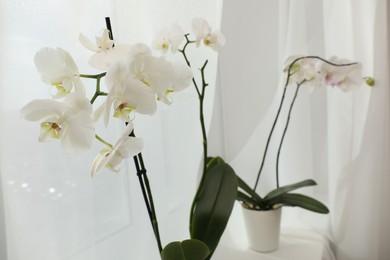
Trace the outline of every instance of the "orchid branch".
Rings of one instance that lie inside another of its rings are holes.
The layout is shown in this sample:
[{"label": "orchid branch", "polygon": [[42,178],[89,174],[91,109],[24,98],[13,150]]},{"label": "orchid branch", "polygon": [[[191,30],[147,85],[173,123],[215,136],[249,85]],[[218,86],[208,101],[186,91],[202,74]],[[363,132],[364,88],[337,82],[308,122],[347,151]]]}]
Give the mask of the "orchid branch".
[{"label": "orchid branch", "polygon": [[[338,64],[331,62],[318,56],[301,56],[303,57],[296,58],[289,66],[287,72],[287,78],[285,82],[282,96],[277,113],[270,131],[265,148],[259,171],[258,172],[253,190],[256,190],[258,185],[259,181],[264,165],[265,160],[267,155],[269,145],[277,122],[283,105],[287,88],[287,85],[288,87],[291,76],[295,73],[292,73],[292,69],[295,64],[299,61],[305,59],[317,59],[322,61],[330,65],[337,66],[337,67],[348,66],[356,65],[358,63],[354,62],[355,63]],[[282,145],[285,133],[284,132],[279,148],[277,160],[277,185],[279,188],[278,171],[278,163],[279,159],[280,149]],[[306,81],[304,79],[304,81],[300,83],[302,84]],[[294,103],[295,101],[295,97],[292,102]],[[286,125],[285,130],[288,129]],[[287,126],[289,122],[290,121],[287,121]]]},{"label": "orchid branch", "polygon": [[[203,167],[202,176],[199,185],[200,188],[204,182],[206,169],[207,165],[207,136],[204,117],[204,106],[205,90],[209,83],[206,83],[204,72],[209,60],[206,60],[203,65],[200,69],[202,85],[201,91],[194,77],[192,79],[193,84],[197,92],[199,100],[199,108],[200,114],[199,112],[200,119],[203,143]],[[195,43],[194,41],[190,41],[187,34],[185,35],[186,41],[184,48],[178,51],[182,53],[188,66],[191,68],[191,65],[188,59],[186,54],[186,50],[187,46],[191,43]],[[198,188],[191,207],[191,212],[193,212],[196,204],[197,199],[199,195],[200,190]],[[190,229],[191,231],[192,214],[190,214]]]},{"label": "orchid branch", "polygon": [[113,147],[113,145],[109,143],[102,138],[97,134],[95,134],[95,138],[104,144],[111,148]]},{"label": "orchid branch", "polygon": [[79,77],[82,78],[87,78],[96,79],[104,77],[106,74],[106,72],[98,74],[96,74],[90,75],[92,74],[80,74]]},{"label": "orchid branch", "polygon": [[[199,96],[199,103],[200,119],[201,127],[203,142],[203,167],[202,176],[198,187],[202,187],[205,180],[205,176],[207,165],[207,156],[208,152],[207,145],[207,136],[204,118],[204,106],[205,90],[208,85],[208,83],[206,83],[205,78],[204,71],[208,62],[208,60],[206,60],[204,64],[200,70],[201,71],[202,85],[202,91]],[[197,189],[191,208],[191,212],[193,212],[201,189]],[[193,215],[191,213],[190,216],[190,231],[191,229],[192,223],[192,219]]]},{"label": "orchid branch", "polygon": [[94,94],[90,101],[91,104],[93,104],[98,96],[107,96],[108,94],[109,93],[102,92],[100,89],[100,82],[101,78],[105,77],[106,76],[106,72],[102,73],[93,75],[87,74],[80,74],[79,77],[81,78],[85,78],[96,79],[96,89]]},{"label": "orchid branch", "polygon": [[255,191],[258,185],[261,173],[264,166],[265,160],[267,155],[268,149],[270,142],[272,136],[277,122],[283,105],[287,88],[287,86],[289,81],[289,77],[291,76],[290,72],[287,77],[286,83],[285,83],[282,96],[277,113],[275,118],[270,132],[268,137],[264,152],[259,171],[258,172],[253,190]]},{"label": "orchid branch", "polygon": [[299,83],[297,83],[297,87],[292,101],[290,105],[290,108],[288,114],[287,120],[282,136],[280,144],[278,149],[276,163],[276,180],[277,188],[279,188],[279,161],[281,149],[283,144],[284,140],[289,124],[292,111],[294,104],[298,94],[298,92],[300,88],[306,81],[306,79],[305,79]]},{"label": "orchid branch", "polygon": [[[191,68],[191,65],[189,60],[186,54],[186,49],[189,44],[195,43],[195,41],[192,41],[188,39],[189,34],[185,34],[186,43],[185,44],[182,49],[177,50],[181,53],[182,53],[187,65]],[[194,86],[197,92],[199,98],[201,98],[201,94],[202,95],[200,91],[196,81],[194,77],[193,76],[192,81]]]}]

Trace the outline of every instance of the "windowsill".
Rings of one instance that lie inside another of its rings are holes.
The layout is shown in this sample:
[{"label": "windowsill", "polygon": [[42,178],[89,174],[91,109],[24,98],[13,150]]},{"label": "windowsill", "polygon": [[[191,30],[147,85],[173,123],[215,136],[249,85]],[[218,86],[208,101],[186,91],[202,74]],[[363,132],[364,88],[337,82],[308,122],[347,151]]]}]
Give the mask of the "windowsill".
[{"label": "windowsill", "polygon": [[265,253],[260,253],[253,250],[232,245],[225,245],[223,244],[219,246],[214,255],[213,259],[220,260],[234,260],[238,259],[243,260],[283,260],[281,259],[290,260],[333,260],[335,259],[329,245],[329,241],[323,236],[313,231],[301,229],[284,229],[281,234],[279,247],[276,251]]}]

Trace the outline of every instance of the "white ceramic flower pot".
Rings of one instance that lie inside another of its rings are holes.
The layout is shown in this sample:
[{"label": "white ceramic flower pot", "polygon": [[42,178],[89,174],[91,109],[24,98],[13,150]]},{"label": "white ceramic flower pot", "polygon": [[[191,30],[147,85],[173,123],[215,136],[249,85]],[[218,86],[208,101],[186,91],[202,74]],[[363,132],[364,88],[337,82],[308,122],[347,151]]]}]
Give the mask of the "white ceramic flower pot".
[{"label": "white ceramic flower pot", "polygon": [[260,252],[269,252],[273,251],[277,249],[279,245],[280,230],[281,214],[281,207],[275,210],[259,211],[261,210],[253,210],[242,207],[244,219],[246,227],[249,245],[253,250]]}]

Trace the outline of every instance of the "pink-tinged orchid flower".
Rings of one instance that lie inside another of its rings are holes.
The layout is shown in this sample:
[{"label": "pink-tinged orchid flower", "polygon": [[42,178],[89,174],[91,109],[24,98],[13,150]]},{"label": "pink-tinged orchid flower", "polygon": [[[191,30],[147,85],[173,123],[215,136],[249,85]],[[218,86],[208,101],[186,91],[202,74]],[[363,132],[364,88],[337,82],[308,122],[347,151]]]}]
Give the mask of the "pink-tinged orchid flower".
[{"label": "pink-tinged orchid flower", "polygon": [[283,71],[286,73],[290,73],[289,84],[299,84],[303,82],[307,83],[311,86],[316,87],[320,86],[320,75],[318,69],[318,64],[321,60],[314,58],[305,58],[304,56],[300,56],[294,55],[296,56],[291,56],[287,58],[285,62]]},{"label": "pink-tinged orchid flower", "polygon": [[[364,81],[362,73],[362,63],[355,63],[351,64],[349,60],[344,59],[340,59],[336,57],[331,57],[329,60],[331,63],[343,65],[344,66],[337,66],[324,62],[319,65],[319,69],[322,80],[324,84],[339,88],[340,89],[345,92],[352,91],[356,89],[361,86]],[[349,64],[351,65],[344,65]]]}]

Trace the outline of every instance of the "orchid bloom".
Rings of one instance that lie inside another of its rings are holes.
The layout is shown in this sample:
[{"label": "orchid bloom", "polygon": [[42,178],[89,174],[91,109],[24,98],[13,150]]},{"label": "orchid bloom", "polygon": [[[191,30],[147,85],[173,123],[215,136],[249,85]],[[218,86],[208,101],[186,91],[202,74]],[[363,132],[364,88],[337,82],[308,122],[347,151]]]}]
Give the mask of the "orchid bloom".
[{"label": "orchid bloom", "polygon": [[318,64],[320,60],[313,58],[306,58],[303,56],[291,56],[286,59],[284,66],[284,72],[290,73],[289,83],[302,83],[303,81],[313,86],[318,86],[320,83],[320,76],[318,70]]},{"label": "orchid bloom", "polygon": [[97,174],[101,170],[105,167],[117,173],[120,169],[119,166],[123,160],[130,158],[135,155],[141,152],[143,145],[142,139],[134,137],[129,136],[133,129],[132,123],[129,123],[125,128],[120,138],[116,142],[113,146],[107,146],[101,150],[95,159],[93,163],[90,171],[90,175],[93,176]]},{"label": "orchid bloom", "polygon": [[[362,74],[362,63],[357,63],[353,64],[344,66],[336,66],[322,61],[319,65],[319,70],[324,83],[324,84],[339,88],[340,89],[345,92],[351,91],[356,89],[361,86],[364,81]],[[339,59],[336,57],[332,57],[328,60],[335,64],[349,64],[352,63],[348,60],[343,59]]]},{"label": "orchid bloom", "polygon": [[109,90],[105,105],[105,124],[108,125],[108,120],[112,105],[114,108],[114,116],[125,121],[130,121],[129,113],[133,111],[143,114],[153,115],[156,110],[156,99],[168,104],[171,102],[168,97],[169,93],[182,90],[190,85],[192,78],[192,72],[190,68],[183,64],[176,62],[171,63],[163,57],[156,57],[151,55],[151,50],[146,44],[138,43],[131,48],[126,62],[118,62],[109,68],[106,75],[106,84]]},{"label": "orchid bloom", "polygon": [[118,61],[122,60],[126,55],[130,48],[130,45],[126,44],[117,44],[112,40],[110,38],[110,31],[106,29],[102,29],[100,36],[95,36],[96,43],[94,43],[88,38],[82,34],[79,35],[79,40],[85,48],[86,48],[96,53],[89,59],[89,64],[93,67],[99,70],[105,71],[113,64]]},{"label": "orchid bloom", "polygon": [[213,50],[218,51],[225,43],[225,38],[223,34],[219,31],[214,29],[214,32],[206,20],[202,18],[194,18],[192,22],[192,28],[196,38],[196,43],[197,47],[199,46],[201,41],[203,41],[204,45],[211,47]]},{"label": "orchid bloom", "polygon": [[184,32],[182,28],[177,24],[173,24],[171,28],[167,28],[162,30],[158,32],[155,38],[152,43],[152,45],[155,49],[159,50],[164,53],[165,53],[170,49],[172,53],[176,53],[180,45],[184,39]]},{"label": "orchid bloom", "polygon": [[76,93],[72,93],[65,98],[64,102],[60,102],[53,100],[43,99],[45,100],[33,100],[22,108],[21,111],[22,116],[27,120],[32,121],[41,121],[41,129],[39,139],[39,141],[46,141],[52,139],[61,139],[61,144],[66,150],[76,152],[82,152],[89,149],[93,141],[95,134],[94,127],[91,115],[92,113],[92,107],[88,99]]},{"label": "orchid bloom", "polygon": [[118,62],[111,67],[107,73],[106,77],[106,81],[109,91],[108,95],[105,102],[105,107],[104,120],[106,125],[108,124],[111,107],[114,107],[114,117],[118,118],[126,122],[130,121],[129,114],[134,111],[143,114],[147,114],[151,115],[155,113],[157,107],[156,104],[155,95],[152,90],[144,85],[141,81],[134,79],[131,75],[127,64],[122,62]]},{"label": "orchid bloom", "polygon": [[169,62],[163,57],[156,57],[151,55],[151,49],[146,45],[141,43],[137,43],[130,52],[129,59],[129,64],[130,74],[136,79],[142,82],[147,86],[151,88],[156,95],[158,100],[160,100],[167,104],[171,103],[168,97],[169,93],[182,90],[189,86],[193,76],[190,68],[183,64],[176,62]]},{"label": "orchid bloom", "polygon": [[85,92],[84,88],[79,77],[79,73],[78,68],[70,54],[66,51],[60,48],[51,48],[47,47],[39,50],[36,54],[34,58],[34,62],[37,69],[41,76],[42,81],[48,84],[53,86],[57,88],[57,93],[52,97],[57,98],[62,97],[70,93],[74,87],[75,91],[82,93]]}]

